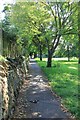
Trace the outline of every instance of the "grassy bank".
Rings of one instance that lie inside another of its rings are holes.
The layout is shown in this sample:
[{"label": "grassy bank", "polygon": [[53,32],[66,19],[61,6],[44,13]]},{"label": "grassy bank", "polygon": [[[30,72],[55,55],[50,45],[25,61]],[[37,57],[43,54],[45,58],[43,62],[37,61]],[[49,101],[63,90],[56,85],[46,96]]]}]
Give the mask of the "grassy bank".
[{"label": "grassy bank", "polygon": [[43,61],[39,61],[38,57],[36,60],[37,61],[39,65],[42,69],[47,77],[52,88],[57,94],[58,95],[62,98],[62,101],[61,101],[63,105],[67,108],[68,108],[68,109],[74,116],[78,116],[79,118],[79,113],[80,111],[78,109],[78,94],[79,96],[78,87],[78,82],[79,84],[78,77],[78,68],[77,61],[74,60],[69,62],[68,63],[65,59],[64,61],[60,60],[59,61],[57,60],[58,61],[54,60],[52,62],[52,66],[51,68],[47,68],[46,65],[46,59],[43,59]]}]

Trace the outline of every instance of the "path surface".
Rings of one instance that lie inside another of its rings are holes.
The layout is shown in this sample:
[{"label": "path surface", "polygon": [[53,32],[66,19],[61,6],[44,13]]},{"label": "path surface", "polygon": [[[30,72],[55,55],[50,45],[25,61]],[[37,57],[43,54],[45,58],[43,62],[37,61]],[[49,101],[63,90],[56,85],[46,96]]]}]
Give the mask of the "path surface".
[{"label": "path surface", "polygon": [[21,91],[20,89],[20,93],[17,101],[16,110],[14,114],[14,118],[62,118],[62,120],[65,120],[66,117],[66,120],[68,120],[68,118],[67,113],[63,112],[61,108],[61,104],[59,99],[54,95],[53,94],[49,85],[40,68],[32,58],[29,65],[29,75],[27,79],[25,81],[23,85]]}]

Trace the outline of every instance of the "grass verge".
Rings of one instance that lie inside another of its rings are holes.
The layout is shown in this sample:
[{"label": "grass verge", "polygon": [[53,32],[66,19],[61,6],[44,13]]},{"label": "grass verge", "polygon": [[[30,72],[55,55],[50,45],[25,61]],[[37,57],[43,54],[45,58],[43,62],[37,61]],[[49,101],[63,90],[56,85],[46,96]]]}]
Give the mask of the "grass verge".
[{"label": "grass verge", "polygon": [[80,118],[80,114],[78,113],[80,113],[79,104],[79,99],[80,95],[78,89],[79,85],[78,72],[78,66],[77,61],[73,61],[75,60],[68,62],[64,60],[64,61],[59,60],[61,61],[54,61],[53,59],[52,63],[52,67],[51,68],[47,68],[46,65],[46,59],[43,59],[43,61],[39,61],[38,57],[36,60],[39,65],[42,69],[49,81],[50,86],[51,85],[53,92],[54,90],[57,94],[58,95],[62,98],[61,101],[61,102],[72,114],[73,115],[77,118]]}]

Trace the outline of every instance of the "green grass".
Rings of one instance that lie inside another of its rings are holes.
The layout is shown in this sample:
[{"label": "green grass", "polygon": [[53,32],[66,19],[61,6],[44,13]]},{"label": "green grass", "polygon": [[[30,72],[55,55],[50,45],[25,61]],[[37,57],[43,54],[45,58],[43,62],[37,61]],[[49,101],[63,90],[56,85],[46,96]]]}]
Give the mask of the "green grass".
[{"label": "green grass", "polygon": [[0,61],[5,61],[5,58],[4,57],[0,55]]},{"label": "green grass", "polygon": [[77,117],[80,117],[79,114],[80,111],[78,109],[79,105],[78,104],[79,100],[78,102],[78,94],[79,96],[78,87],[79,82],[78,79],[78,65],[76,60],[72,60],[71,62],[63,61],[59,60],[61,61],[54,61],[53,59],[52,63],[52,67],[51,68],[47,68],[46,65],[46,59],[43,59],[43,61],[39,61],[38,57],[36,60],[41,68],[42,68],[43,71],[47,77],[52,88],[57,94],[58,95],[62,98],[61,101],[62,103],[72,114],[73,115]]}]

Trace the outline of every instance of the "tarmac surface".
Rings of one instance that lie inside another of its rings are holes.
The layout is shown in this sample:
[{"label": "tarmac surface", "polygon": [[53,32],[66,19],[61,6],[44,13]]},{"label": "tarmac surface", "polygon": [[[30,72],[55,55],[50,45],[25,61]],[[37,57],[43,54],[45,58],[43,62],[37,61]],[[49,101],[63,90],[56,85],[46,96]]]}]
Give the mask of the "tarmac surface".
[{"label": "tarmac surface", "polygon": [[69,120],[70,117],[68,113],[63,110],[61,106],[61,102],[59,98],[55,96],[54,92],[52,92],[51,88],[48,83],[48,81],[44,74],[43,73],[40,68],[34,60],[35,59],[31,59],[29,65],[29,74],[24,82],[24,83],[21,89],[18,97],[15,111],[13,117],[16,118],[33,118],[31,119],[36,118],[47,118],[48,120],[51,119],[57,118],[56,120],[60,119],[61,120]]}]

